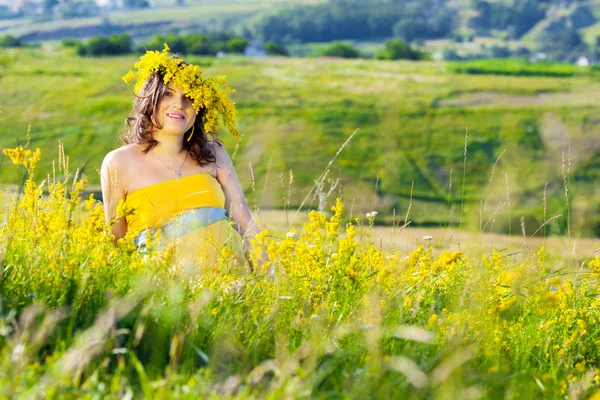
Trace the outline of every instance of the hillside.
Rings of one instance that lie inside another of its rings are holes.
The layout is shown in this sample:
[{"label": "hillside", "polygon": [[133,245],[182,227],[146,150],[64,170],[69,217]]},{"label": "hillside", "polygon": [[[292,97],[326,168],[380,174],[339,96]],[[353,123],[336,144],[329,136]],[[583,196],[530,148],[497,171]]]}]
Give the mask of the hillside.
[{"label": "hillside", "polygon": [[[599,235],[600,166],[598,162],[600,126],[600,81],[596,78],[578,74],[571,77],[524,77],[454,74],[445,63],[323,59],[233,58],[190,58],[206,67],[207,75],[224,74],[238,91],[234,98],[240,110],[239,127],[244,134],[235,161],[251,205],[266,208],[299,205],[337,150],[353,131],[361,129],[336,160],[321,191],[327,195],[335,180],[340,179],[328,198],[341,193],[357,215],[374,210],[380,212],[379,222],[403,222],[408,209],[414,225],[465,224],[474,229],[520,233],[522,215],[527,232],[533,233],[547,217],[564,214],[546,228],[547,232],[565,232],[569,216],[574,234]],[[51,160],[57,158],[57,144],[60,139],[71,158],[72,171],[83,165],[93,187],[99,189],[98,171],[103,155],[118,145],[118,137],[131,103],[131,89],[120,80],[136,57],[88,59],[70,55],[66,50],[46,49],[10,50],[0,59],[0,109],[4,123],[0,127],[0,147],[10,147],[22,142],[31,123],[31,146],[44,149],[41,177],[52,172]],[[0,183],[18,183],[17,170],[3,161],[0,167]],[[566,213],[563,169],[566,176],[571,214]],[[464,187],[463,170],[466,128],[469,132]],[[229,151],[234,153],[236,140],[223,136]],[[308,203],[317,208],[320,196],[310,196]],[[544,195],[548,200],[544,219]],[[497,167],[492,167],[501,154]]]},{"label": "hillside", "polygon": [[593,62],[600,61],[600,0],[525,0],[521,1],[463,0],[318,0],[302,1],[298,0],[218,1],[182,0],[184,6],[176,6],[176,0],[127,0],[135,2],[149,2],[149,8],[133,9],[91,8],[86,16],[63,18],[68,6],[83,13],[75,4],[93,4],[92,0],[64,0],[63,5],[54,7],[52,17],[38,9],[38,15],[11,19],[0,19],[0,34],[15,36],[28,43],[69,38],[86,38],[127,33],[139,43],[155,33],[213,31],[229,31],[263,43],[270,41],[288,46],[294,56],[311,54],[323,44],[335,41],[350,41],[367,55],[373,54],[389,38],[401,38],[423,49],[434,57],[447,59],[466,58],[531,57],[534,52],[546,52],[549,59],[572,62],[584,55]]},{"label": "hillside", "polygon": [[155,0],[150,2],[151,8],[132,10],[104,10],[101,15],[92,17],[70,18],[66,19],[54,18],[48,21],[38,17],[28,17],[0,20],[0,34],[7,34],[22,38],[25,41],[35,41],[58,40],[65,38],[83,38],[113,34],[127,33],[133,36],[147,37],[158,31],[199,30],[205,29],[214,30],[233,30],[242,23],[266,12],[299,4],[309,4],[323,1],[319,0],[302,1],[298,0],[231,0],[215,1],[187,0],[184,7],[174,6],[174,1]]}]

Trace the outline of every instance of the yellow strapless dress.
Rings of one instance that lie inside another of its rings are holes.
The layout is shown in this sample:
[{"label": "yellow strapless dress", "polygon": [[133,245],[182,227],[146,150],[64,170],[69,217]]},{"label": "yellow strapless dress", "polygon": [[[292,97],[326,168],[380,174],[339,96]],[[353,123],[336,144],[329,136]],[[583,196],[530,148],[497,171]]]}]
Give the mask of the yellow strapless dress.
[{"label": "yellow strapless dress", "polygon": [[129,229],[139,233],[136,237],[136,244],[140,250],[146,251],[146,241],[151,242],[156,231],[160,230],[160,242],[163,246],[170,243],[174,246],[177,258],[185,263],[201,263],[207,265],[218,263],[220,258],[227,260],[230,267],[246,265],[241,236],[233,228],[225,209],[225,196],[219,182],[209,173],[199,173],[158,183],[131,192],[126,196],[125,203],[134,210],[126,219]]}]

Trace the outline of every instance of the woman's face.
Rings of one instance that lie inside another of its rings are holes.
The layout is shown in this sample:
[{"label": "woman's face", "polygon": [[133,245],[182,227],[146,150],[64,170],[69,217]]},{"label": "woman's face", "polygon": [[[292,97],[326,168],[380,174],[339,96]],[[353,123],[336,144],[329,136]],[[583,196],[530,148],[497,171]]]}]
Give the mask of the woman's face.
[{"label": "woman's face", "polygon": [[183,89],[173,86],[169,83],[163,96],[159,102],[157,115],[155,115],[156,121],[163,128],[155,130],[155,132],[161,132],[176,135],[182,135],[191,128],[196,118],[196,112],[192,104],[192,100],[184,96]]}]

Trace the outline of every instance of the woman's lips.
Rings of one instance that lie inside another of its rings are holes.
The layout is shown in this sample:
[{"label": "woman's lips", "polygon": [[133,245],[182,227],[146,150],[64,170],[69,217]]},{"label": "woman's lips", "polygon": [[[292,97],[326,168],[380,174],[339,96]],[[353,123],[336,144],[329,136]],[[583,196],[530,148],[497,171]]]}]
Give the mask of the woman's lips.
[{"label": "woman's lips", "polygon": [[175,120],[180,121],[186,120],[185,119],[185,117],[183,115],[175,114],[167,114],[168,117]]}]

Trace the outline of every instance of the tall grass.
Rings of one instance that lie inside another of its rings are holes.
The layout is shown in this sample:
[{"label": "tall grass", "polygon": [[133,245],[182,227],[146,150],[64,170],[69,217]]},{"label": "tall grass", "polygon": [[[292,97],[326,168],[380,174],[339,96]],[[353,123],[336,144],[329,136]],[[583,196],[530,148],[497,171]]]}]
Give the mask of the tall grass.
[{"label": "tall grass", "polygon": [[329,213],[312,211],[303,227],[279,238],[265,229],[257,238],[251,254],[255,261],[264,249],[269,258],[258,275],[229,268],[227,251],[215,265],[182,265],[172,247],[142,255],[136,251],[129,236],[114,245],[99,204],[94,198],[80,199],[87,182],[85,175],[69,174],[68,158],[61,151],[56,174],[41,182],[35,176],[40,153],[17,147],[6,154],[27,173],[22,196],[8,205],[0,227],[1,280],[0,341],[0,385],[3,397],[210,398],[270,398],[293,397],[324,398],[511,398],[517,393],[524,398],[584,397],[597,391],[600,379],[597,369],[600,301],[597,295],[600,258],[591,256],[577,277],[544,247],[521,258],[497,250],[469,253],[437,250],[435,238],[425,240],[408,253],[387,252],[369,238],[376,216],[347,215],[344,204],[338,198]]}]

